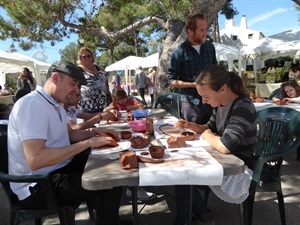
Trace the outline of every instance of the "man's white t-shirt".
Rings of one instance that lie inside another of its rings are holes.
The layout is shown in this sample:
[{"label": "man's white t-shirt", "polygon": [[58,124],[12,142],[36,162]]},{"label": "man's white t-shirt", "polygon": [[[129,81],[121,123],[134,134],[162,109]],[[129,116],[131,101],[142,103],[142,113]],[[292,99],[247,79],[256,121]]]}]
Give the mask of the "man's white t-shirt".
[{"label": "man's white t-shirt", "polygon": [[[24,153],[22,142],[31,139],[41,139],[45,140],[45,148],[55,148],[64,147],[70,145],[67,125],[69,120],[63,107],[63,104],[58,104],[39,86],[37,86],[37,91],[32,92],[18,100],[15,104],[9,118],[8,133],[8,150],[9,170],[9,174],[18,175],[47,174],[68,164],[72,159],[66,160],[56,165],[51,166],[32,171],[27,164]],[[29,186],[34,186],[35,183],[28,184],[26,183],[10,183],[11,187],[14,193],[22,200],[26,198],[30,195]]]}]

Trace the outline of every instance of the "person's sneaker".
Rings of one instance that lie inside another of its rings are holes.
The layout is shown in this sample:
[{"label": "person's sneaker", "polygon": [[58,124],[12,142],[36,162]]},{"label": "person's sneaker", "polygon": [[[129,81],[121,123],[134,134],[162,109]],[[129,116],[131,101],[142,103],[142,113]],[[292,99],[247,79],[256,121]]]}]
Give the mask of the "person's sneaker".
[{"label": "person's sneaker", "polygon": [[[151,199],[155,198],[155,194],[151,192],[148,192],[144,189],[140,187],[139,187],[137,191],[137,199],[143,201],[151,200]],[[132,193],[130,189],[128,188],[127,188],[126,193],[126,195],[128,198],[132,198]]]}]

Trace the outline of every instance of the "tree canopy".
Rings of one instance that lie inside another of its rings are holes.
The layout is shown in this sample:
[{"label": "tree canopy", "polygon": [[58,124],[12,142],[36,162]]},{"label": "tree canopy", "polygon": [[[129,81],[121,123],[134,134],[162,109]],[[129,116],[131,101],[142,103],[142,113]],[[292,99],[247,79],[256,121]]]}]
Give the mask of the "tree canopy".
[{"label": "tree canopy", "polygon": [[163,91],[166,87],[166,71],[170,55],[174,48],[180,44],[186,37],[184,26],[184,22],[187,15],[194,13],[203,13],[207,18],[208,24],[211,25],[218,14],[228,0],[179,0],[175,1],[171,0],[88,0],[84,1],[76,0],[13,0],[1,0],[0,7],[5,8],[9,18],[8,20],[0,16],[0,39],[12,38],[15,42],[19,42],[22,49],[28,49],[36,45],[42,44],[46,41],[50,41],[54,45],[65,37],[69,37],[71,33],[77,33],[80,38],[84,39],[84,45],[96,49],[108,49],[108,55],[112,63],[114,60],[114,53],[117,52],[125,57],[128,53],[140,56],[150,50],[145,43],[161,41],[160,50],[160,60],[159,75],[156,77],[158,86],[158,92]]}]

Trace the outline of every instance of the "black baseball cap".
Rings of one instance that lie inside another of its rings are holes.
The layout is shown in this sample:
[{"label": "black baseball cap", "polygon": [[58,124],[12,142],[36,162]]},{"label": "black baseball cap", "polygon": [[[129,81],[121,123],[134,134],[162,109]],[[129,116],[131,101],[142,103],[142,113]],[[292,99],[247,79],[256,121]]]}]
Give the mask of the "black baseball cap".
[{"label": "black baseball cap", "polygon": [[48,70],[48,76],[50,76],[52,72],[57,72],[65,74],[73,78],[78,81],[79,81],[80,84],[86,85],[87,83],[87,81],[84,76],[80,69],[75,65],[72,63],[68,61],[60,61],[51,65],[49,69]]}]

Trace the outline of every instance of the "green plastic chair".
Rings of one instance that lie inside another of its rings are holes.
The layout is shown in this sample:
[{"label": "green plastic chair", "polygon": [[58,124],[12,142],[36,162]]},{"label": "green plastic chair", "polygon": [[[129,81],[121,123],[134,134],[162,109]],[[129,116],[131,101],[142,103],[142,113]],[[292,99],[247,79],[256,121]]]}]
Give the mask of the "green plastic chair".
[{"label": "green plastic chair", "polygon": [[256,192],[276,192],[277,196],[282,225],[286,225],[284,201],[281,185],[281,167],[284,156],[296,150],[300,143],[300,113],[294,109],[282,107],[273,107],[271,108],[263,109],[257,113],[258,123],[258,142],[256,148],[255,156],[257,157],[253,172],[253,175],[249,191],[249,197],[240,205],[241,215],[241,224],[246,225],[251,225],[252,223],[254,201]]},{"label": "green plastic chair", "polygon": [[180,104],[181,94],[173,93],[166,93],[158,96],[155,100],[152,106],[152,108],[160,108],[164,109],[164,110],[177,118],[180,118],[181,110]]},{"label": "green plastic chair", "polygon": [[[16,225],[23,222],[34,219],[36,225],[41,225],[41,218],[52,215],[58,214],[59,218],[61,224],[65,225],[74,224],[74,218],[72,223],[69,216],[74,216],[74,209],[69,206],[61,207],[58,202],[53,186],[48,175],[37,175],[17,176],[8,174],[8,163],[7,140],[7,125],[2,125],[1,123],[0,128],[0,180],[10,204],[10,225]],[[20,206],[18,197],[14,193],[11,189],[9,184],[10,182],[23,183],[35,182],[41,185],[45,193],[48,208],[44,209],[24,209]]]}]

